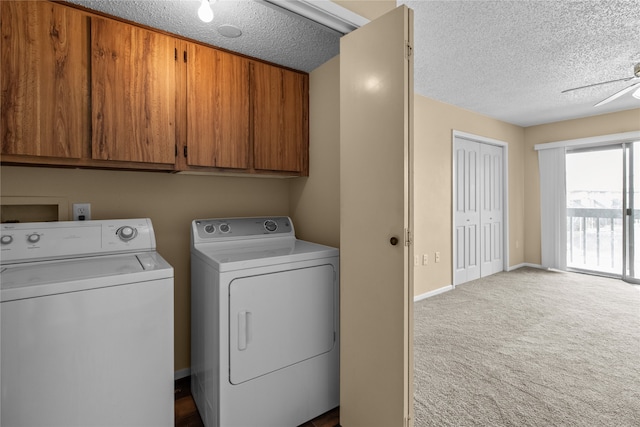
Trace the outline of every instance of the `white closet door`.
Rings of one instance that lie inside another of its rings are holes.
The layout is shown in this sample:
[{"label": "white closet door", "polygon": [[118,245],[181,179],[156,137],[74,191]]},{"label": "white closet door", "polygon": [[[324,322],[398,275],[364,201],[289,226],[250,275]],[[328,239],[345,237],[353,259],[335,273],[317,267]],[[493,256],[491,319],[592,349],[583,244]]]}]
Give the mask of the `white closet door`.
[{"label": "white closet door", "polygon": [[480,277],[480,155],[480,147],[479,143],[456,137],[454,142],[455,198],[455,231],[454,235],[455,241],[455,283],[460,284]]},{"label": "white closet door", "polygon": [[503,175],[503,152],[501,147],[487,144],[479,144],[481,160],[481,185],[479,189],[481,193],[481,210],[480,214],[481,228],[481,276],[485,277],[503,270]]}]

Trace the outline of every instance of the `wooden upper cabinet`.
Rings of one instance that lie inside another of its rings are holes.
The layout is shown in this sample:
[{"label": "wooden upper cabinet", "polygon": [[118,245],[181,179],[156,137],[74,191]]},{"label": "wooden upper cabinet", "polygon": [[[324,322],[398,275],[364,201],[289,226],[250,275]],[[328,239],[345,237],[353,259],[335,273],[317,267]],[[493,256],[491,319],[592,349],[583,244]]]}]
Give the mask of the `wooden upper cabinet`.
[{"label": "wooden upper cabinet", "polygon": [[83,142],[88,142],[89,134],[88,103],[88,62],[87,45],[88,19],[79,12],[50,2],[20,1],[0,1],[1,38],[1,116],[2,154],[72,158],[80,158],[83,153]]},{"label": "wooden upper cabinet", "polygon": [[176,76],[176,46],[174,38],[123,23],[95,17],[91,19],[91,68],[92,110],[92,155],[93,159],[175,164]]},{"label": "wooden upper cabinet", "polygon": [[212,167],[245,169],[249,168],[249,59],[190,42],[187,46],[187,88],[186,92],[187,116],[187,164],[194,166],[208,166]]},{"label": "wooden upper cabinet", "polygon": [[303,175],[308,175],[308,75],[291,71],[259,62],[252,62],[252,92],[253,114],[254,150],[254,168],[258,170],[297,172]]}]

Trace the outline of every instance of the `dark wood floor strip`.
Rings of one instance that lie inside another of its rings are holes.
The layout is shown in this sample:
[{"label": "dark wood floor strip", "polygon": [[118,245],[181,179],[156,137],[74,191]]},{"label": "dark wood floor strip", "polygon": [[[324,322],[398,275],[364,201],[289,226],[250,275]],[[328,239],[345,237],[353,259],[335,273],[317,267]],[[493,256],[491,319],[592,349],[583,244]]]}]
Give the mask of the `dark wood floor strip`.
[{"label": "dark wood floor strip", "polygon": [[[190,377],[186,377],[175,381],[174,393],[175,401],[175,427],[204,427],[204,425],[191,395],[190,386]],[[336,408],[298,427],[339,427],[339,408]]]}]

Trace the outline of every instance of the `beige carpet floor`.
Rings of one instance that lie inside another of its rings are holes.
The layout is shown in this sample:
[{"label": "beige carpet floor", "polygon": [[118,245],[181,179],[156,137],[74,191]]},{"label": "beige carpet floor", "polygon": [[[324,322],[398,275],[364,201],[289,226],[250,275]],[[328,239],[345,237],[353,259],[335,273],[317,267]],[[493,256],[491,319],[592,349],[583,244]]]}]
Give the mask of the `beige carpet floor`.
[{"label": "beige carpet floor", "polygon": [[591,426],[640,427],[640,292],[637,287],[618,280],[573,273],[553,272],[523,267],[510,273],[505,272],[464,284],[453,290],[416,303],[414,338],[415,362],[415,426]]}]

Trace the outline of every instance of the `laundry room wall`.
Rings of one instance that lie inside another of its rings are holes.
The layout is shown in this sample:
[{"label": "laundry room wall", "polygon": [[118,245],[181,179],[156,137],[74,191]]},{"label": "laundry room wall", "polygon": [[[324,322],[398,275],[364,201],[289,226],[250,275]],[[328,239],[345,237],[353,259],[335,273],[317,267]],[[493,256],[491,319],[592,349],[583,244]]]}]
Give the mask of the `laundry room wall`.
[{"label": "laundry room wall", "polygon": [[289,215],[289,180],[273,178],[239,178],[212,176],[177,175],[163,173],[1,166],[0,171],[1,184],[0,191],[1,197],[46,197],[66,204],[70,216],[71,204],[75,202],[91,203],[92,219],[151,217],[156,234],[158,252],[175,268],[174,316],[175,320],[175,370],[180,371],[190,367],[190,224],[193,219],[217,217],[283,215]]},{"label": "laundry room wall", "polygon": [[340,130],[340,111],[339,107],[340,95],[339,82],[340,74],[339,57],[335,57],[312,72],[309,79],[310,100],[309,111],[310,118],[309,177],[293,179],[291,183],[290,211],[298,238],[335,247],[339,247],[340,235]]},{"label": "laundry room wall", "polygon": [[[309,177],[291,180],[290,214],[295,225],[298,238],[332,246],[338,247],[340,238],[340,89],[340,64],[338,55],[310,73],[309,120],[310,131]],[[335,0],[335,3],[371,20],[383,15],[396,7],[396,0],[371,1],[367,0]]]}]

